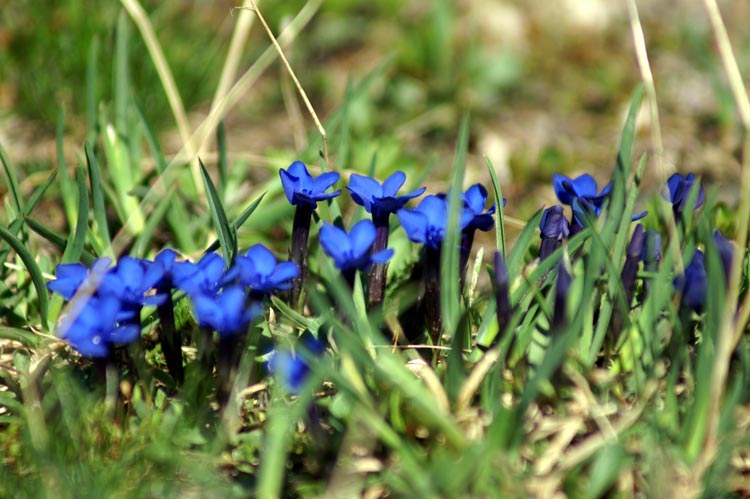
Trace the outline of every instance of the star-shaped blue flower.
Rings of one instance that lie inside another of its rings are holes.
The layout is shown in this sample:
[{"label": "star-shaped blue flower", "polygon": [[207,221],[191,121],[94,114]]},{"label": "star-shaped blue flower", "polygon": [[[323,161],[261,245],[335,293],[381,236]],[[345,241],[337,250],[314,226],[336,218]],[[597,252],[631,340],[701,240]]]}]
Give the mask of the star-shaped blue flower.
[{"label": "star-shaped blue flower", "polygon": [[334,261],[335,266],[342,271],[353,270],[364,270],[373,264],[385,264],[393,257],[393,249],[387,249],[371,254],[370,250],[376,238],[376,229],[370,220],[364,219],[355,224],[351,229],[349,234],[337,227],[327,223],[323,225],[320,231],[320,242],[324,250]]},{"label": "star-shaped blue flower", "polygon": [[407,176],[401,171],[396,171],[381,184],[372,178],[356,174],[352,174],[347,188],[350,192],[353,200],[358,204],[364,207],[367,212],[372,214],[374,219],[396,212],[402,208],[409,200],[419,196],[427,189],[422,187],[404,195],[396,195],[403,185]]},{"label": "star-shaped blue flower", "polygon": [[251,321],[262,313],[262,306],[258,301],[248,300],[248,295],[244,286],[235,285],[223,288],[219,294],[214,295],[199,293],[191,296],[191,298],[199,326],[203,328],[216,330],[220,336],[234,336],[246,332]]},{"label": "star-shaped blue flower", "polygon": [[118,298],[111,296],[100,297],[92,296],[85,299],[72,302],[72,307],[66,316],[61,319],[60,328],[63,332],[62,338],[83,355],[87,357],[103,358],[108,356],[113,345],[130,343],[140,337],[140,326],[131,322],[123,323],[118,323],[118,317],[121,313],[121,304]]},{"label": "star-shaped blue flower", "polygon": [[[683,177],[680,173],[675,173],[668,179],[666,188],[662,193],[663,198],[671,202],[673,206],[673,210],[676,216],[679,216],[684,210],[692,189],[697,180],[694,174],[690,173]],[[703,186],[699,184],[697,196],[693,209],[697,209],[703,204],[705,197]]]},{"label": "star-shaped blue flower", "polygon": [[224,282],[230,282],[236,279],[243,285],[251,288],[252,292],[262,294],[269,294],[275,291],[285,291],[291,289],[293,279],[299,275],[299,268],[294,262],[278,262],[272,252],[261,244],[255,244],[245,254],[237,257],[234,264],[226,274]]},{"label": "star-shaped blue flower", "polygon": [[175,262],[172,267],[172,274],[175,287],[183,291],[189,296],[197,293],[208,294],[216,294],[223,279],[225,268],[225,261],[219,254],[211,252],[204,255],[198,262],[194,263],[189,261]]},{"label": "star-shaped blue flower", "polygon": [[[75,263],[59,264],[56,268],[56,278],[47,284],[48,290],[52,292],[60,295],[67,300],[70,300],[84,283],[91,280],[98,282],[107,271],[111,264],[111,259],[107,258],[96,259],[90,270],[82,263]],[[96,279],[91,278],[96,275]]]},{"label": "star-shaped blue flower", "polygon": [[268,371],[272,374],[276,375],[277,379],[286,391],[291,394],[297,394],[303,386],[310,372],[310,361],[315,359],[323,354],[325,347],[325,343],[309,337],[303,337],[303,356],[286,350],[275,350],[270,354],[270,358],[267,364]]},{"label": "star-shaped blue flower", "polygon": [[304,164],[300,161],[296,161],[291,164],[287,170],[281,169],[279,173],[281,178],[282,184],[286,197],[292,205],[307,205],[313,208],[317,207],[317,202],[333,198],[341,194],[341,190],[337,190],[332,192],[324,192],[336,183],[340,177],[338,173],[334,172],[327,172],[323,173],[316,178],[312,177]]},{"label": "star-shaped blue flower", "polygon": [[555,173],[553,176],[553,183],[556,196],[561,203],[567,205],[572,206],[574,201],[578,199],[583,199],[596,208],[597,216],[605,200],[611,191],[612,187],[612,183],[607,184],[597,195],[598,186],[595,179],[589,174],[584,174],[574,179]]},{"label": "star-shaped blue flower", "polygon": [[[436,195],[429,195],[424,198],[415,210],[403,209],[398,212],[398,218],[407,235],[411,241],[421,243],[433,249],[439,249],[447,228],[448,204],[446,200]],[[474,216],[470,209],[464,208],[460,215],[459,228],[461,231],[470,223]]]},{"label": "star-shaped blue flower", "polygon": [[[465,228],[470,230],[477,229],[485,232],[491,230],[494,225],[494,220],[493,216],[496,210],[495,203],[486,211],[484,211],[488,195],[486,188],[482,185],[478,183],[468,188],[463,195],[463,199],[466,207],[472,212],[472,219]],[[503,200],[503,207],[505,204],[505,200]]]}]

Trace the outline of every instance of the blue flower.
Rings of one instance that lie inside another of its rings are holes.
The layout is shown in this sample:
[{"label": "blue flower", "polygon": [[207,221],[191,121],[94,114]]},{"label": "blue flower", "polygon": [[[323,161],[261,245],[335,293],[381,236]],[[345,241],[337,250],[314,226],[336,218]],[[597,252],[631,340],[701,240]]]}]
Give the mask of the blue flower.
[{"label": "blue flower", "polygon": [[262,304],[254,300],[249,300],[245,287],[236,285],[223,288],[217,295],[199,293],[191,296],[198,324],[203,328],[216,330],[220,336],[234,336],[246,332],[251,321],[262,313]]},{"label": "blue flower", "polygon": [[705,267],[705,259],[704,255],[700,250],[696,250],[690,264],[686,266],[684,275],[677,277],[674,282],[674,287],[678,290],[682,292],[681,305],[691,310],[700,311],[704,304],[707,293],[707,289],[708,279]]},{"label": "blue flower", "polygon": [[[437,250],[445,236],[448,214],[448,202],[439,196],[431,195],[425,197],[415,210],[403,209],[398,212],[398,218],[407,235],[411,241],[424,244],[428,247]],[[467,208],[463,209],[459,223],[459,229],[463,230],[473,219],[473,213]]]},{"label": "blue flower", "polygon": [[595,179],[590,174],[584,174],[574,179],[555,173],[553,176],[553,183],[556,196],[561,203],[572,207],[575,200],[584,200],[586,203],[594,208],[594,213],[598,216],[604,201],[610,193],[612,188],[612,183],[607,184],[597,195],[598,186]]},{"label": "blue flower", "polygon": [[187,261],[174,263],[172,269],[174,286],[189,295],[198,294],[216,294],[223,279],[226,264],[222,257],[216,253],[206,253],[197,263]]},{"label": "blue flower", "polygon": [[96,295],[85,299],[72,302],[72,306],[67,315],[61,319],[60,328],[63,332],[62,338],[69,343],[84,356],[100,358],[109,356],[113,344],[126,344],[136,340],[140,335],[140,326],[132,323],[118,323],[118,317],[121,313],[121,303],[115,296],[100,297]]},{"label": "blue flower", "polygon": [[294,161],[287,170],[281,169],[279,173],[281,178],[283,188],[287,198],[292,205],[307,205],[313,208],[317,207],[317,202],[333,198],[341,194],[341,190],[337,190],[329,193],[324,192],[339,180],[339,174],[335,172],[327,172],[323,173],[316,178],[312,177],[304,164],[300,161]]},{"label": "blue flower", "polygon": [[65,299],[70,300],[84,283],[92,279],[92,275],[97,275],[97,279],[93,279],[98,282],[111,264],[111,259],[107,258],[102,258],[95,261],[90,270],[80,263],[75,263],[59,264],[56,268],[56,279],[46,284],[49,291],[59,294]]},{"label": "blue flower", "polygon": [[310,371],[310,361],[323,354],[325,347],[324,343],[315,339],[309,337],[303,340],[303,351],[302,356],[286,350],[274,350],[271,355],[267,365],[269,372],[276,375],[277,379],[288,393],[293,394],[298,394],[305,382]]},{"label": "blue flower", "polygon": [[158,305],[164,302],[165,296],[149,294],[155,287],[164,273],[158,270],[147,273],[147,269],[151,266],[152,262],[127,256],[123,256],[117,263],[104,277],[98,288],[98,293],[103,296],[111,295],[119,299],[124,310],[138,310],[145,305]]},{"label": "blue flower", "polygon": [[292,285],[291,280],[299,275],[299,268],[294,262],[284,262],[278,263],[273,253],[261,244],[256,244],[244,254],[237,257],[234,264],[226,274],[224,282],[230,282],[236,279],[243,285],[251,288],[254,293],[267,294],[277,290],[284,291],[291,289]]},{"label": "blue flower", "polygon": [[335,266],[340,270],[364,270],[373,264],[385,264],[392,258],[394,252],[391,248],[371,254],[370,250],[376,238],[376,229],[370,220],[364,219],[354,225],[348,235],[344,230],[327,223],[320,229],[320,242],[324,250],[334,261]]},{"label": "blue flower", "polygon": [[[478,183],[470,186],[463,195],[464,205],[472,212],[472,218],[465,228],[465,230],[473,230],[477,229],[485,232],[490,230],[494,225],[494,220],[493,216],[496,210],[495,203],[486,211],[484,210],[488,195],[486,188],[482,185]],[[505,200],[503,200],[503,206],[505,206]]]},{"label": "blue flower", "polygon": [[427,189],[422,187],[404,195],[398,196],[397,192],[403,185],[407,176],[401,171],[396,171],[385,180],[382,184],[371,178],[356,174],[352,174],[347,188],[350,192],[353,200],[358,204],[364,207],[367,212],[372,214],[374,219],[396,212],[402,208],[409,200],[419,196]]},{"label": "blue flower", "polygon": [[563,212],[563,207],[559,205],[556,205],[549,208],[544,211],[539,226],[542,239],[550,239],[560,241],[570,236],[570,225]]},{"label": "blue flower", "polygon": [[[662,193],[662,197],[672,203],[675,216],[679,216],[684,210],[692,189],[697,180],[694,174],[690,173],[684,177],[677,172],[668,179],[666,188]],[[703,186],[699,184],[697,196],[693,209],[697,209],[703,204],[705,197]]]}]

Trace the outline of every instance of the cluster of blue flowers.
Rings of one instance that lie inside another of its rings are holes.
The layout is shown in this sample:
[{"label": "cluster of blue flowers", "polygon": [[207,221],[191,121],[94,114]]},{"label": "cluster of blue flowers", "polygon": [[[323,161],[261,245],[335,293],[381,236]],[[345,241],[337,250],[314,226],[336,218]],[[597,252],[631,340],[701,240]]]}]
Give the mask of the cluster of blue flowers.
[{"label": "cluster of blue flowers", "polygon": [[[173,290],[182,291],[191,301],[197,325],[205,331],[216,331],[221,339],[243,337],[254,320],[263,315],[264,299],[272,293],[291,291],[288,297],[293,308],[300,305],[307,269],[310,222],[319,202],[339,197],[341,190],[331,190],[341,177],[336,172],[326,172],[314,178],[299,160],[279,172],[286,199],[296,207],[289,262],[279,262],[269,249],[257,244],[229,263],[213,251],[196,262],[182,259],[171,249],[164,250],[151,261],[124,256],[115,263],[108,259],[97,260],[89,269],[78,263],[58,265],[56,279],[48,283],[49,290],[72,302],[58,327],[63,338],[86,357],[109,358],[114,347],[131,343],[140,337],[142,308],[156,306],[161,324],[160,333],[167,364],[176,379],[182,379],[181,335],[174,327]],[[424,187],[399,195],[407,176],[398,170],[383,182],[353,173],[346,187],[353,201],[364,208],[372,217],[355,223],[349,230],[324,222],[319,231],[320,245],[351,287],[358,271],[367,272],[368,306],[377,306],[384,298],[386,265],[395,253],[388,245],[390,215],[394,213],[409,239],[422,245],[421,272],[415,274],[421,285],[416,310],[434,341],[441,332],[440,305],[440,251],[446,234],[449,208],[446,194],[426,195],[414,209],[406,208],[407,203],[425,193]],[[544,260],[587,223],[600,215],[613,188],[611,183],[599,190],[595,179],[586,173],[574,179],[555,173],[553,184],[558,200],[572,209],[569,221],[561,204],[547,208],[541,217],[539,259]],[[476,231],[489,231],[494,227],[495,204],[488,207],[488,191],[480,184],[471,185],[463,194],[458,226],[461,233],[460,269],[461,285]],[[661,258],[661,237],[656,231],[647,231],[638,223],[627,250],[622,280],[628,301],[632,301],[639,263],[653,271]],[[675,278],[675,287],[681,294],[684,307],[699,311],[705,300],[707,280],[703,252],[696,251],[684,274]],[[662,196],[671,203],[676,220],[688,209],[699,208],[705,199],[703,189],[692,174],[685,177],[675,173],[669,180]],[[288,390],[296,393],[309,370],[310,355],[299,356],[284,350],[272,353],[268,369],[279,374]],[[500,331],[510,322],[509,278],[502,254],[496,254],[494,279]],[[564,299],[571,275],[560,265],[556,290],[555,310],[564,310]],[[717,232],[714,238],[728,278],[733,254],[732,244]],[[318,342],[305,350],[319,356],[323,349]],[[634,221],[645,217],[645,212],[632,217]]]}]

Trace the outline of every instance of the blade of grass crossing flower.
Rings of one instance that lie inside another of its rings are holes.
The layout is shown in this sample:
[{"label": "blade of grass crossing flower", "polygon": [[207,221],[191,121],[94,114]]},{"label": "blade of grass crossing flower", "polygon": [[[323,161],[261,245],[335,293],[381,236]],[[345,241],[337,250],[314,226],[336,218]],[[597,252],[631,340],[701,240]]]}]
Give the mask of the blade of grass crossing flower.
[{"label": "blade of grass crossing flower", "polygon": [[235,230],[229,223],[225,211],[215,187],[203,163],[199,160],[201,174],[204,184],[211,215],[217,234],[221,248],[226,260],[227,265],[231,265],[238,251],[238,244]]},{"label": "blade of grass crossing flower", "polygon": [[[181,250],[188,254],[193,253],[197,250],[195,239],[190,230],[191,225],[189,217],[182,198],[179,194],[176,194],[167,212],[166,217],[168,223],[175,237],[177,245]],[[156,168],[160,175],[164,174],[167,167],[167,163],[151,128],[146,120],[144,115],[140,107],[135,105],[135,109],[140,119],[141,125],[153,157],[156,163]]]},{"label": "blade of grass crossing flower", "polygon": [[496,228],[496,249],[501,252],[504,257],[506,254],[506,244],[503,213],[504,209],[503,204],[503,196],[501,186],[494,167],[489,157],[485,153],[484,157],[491,179],[495,200],[496,210],[495,214]]},{"label": "blade of grass crossing flower", "polygon": [[96,155],[92,151],[90,145],[85,145],[85,154],[91,188],[91,193],[93,202],[94,218],[97,226],[99,242],[99,246],[103,248],[102,256],[114,257],[111,245],[111,240],[106,215],[106,208],[104,200],[104,193],[102,188],[101,173]]},{"label": "blade of grass crossing flower", "polygon": [[464,115],[461,121],[452,168],[453,176],[448,197],[448,217],[446,229],[446,234],[441,247],[440,296],[443,332],[451,336],[455,333],[460,317],[460,310],[459,299],[460,295],[459,282],[459,269],[461,230],[459,226],[460,212],[463,206],[462,194],[468,144],[469,126],[469,115]]},{"label": "blade of grass crossing flower", "polygon": [[42,273],[40,268],[29,251],[20,240],[4,227],[0,225],[0,238],[7,242],[20,258],[29,273],[38,298],[41,322],[41,326],[44,330],[48,330],[47,318],[48,302],[47,291]]},{"label": "blade of grass crossing flower", "polygon": [[69,263],[78,262],[82,253],[86,240],[86,236],[88,229],[89,201],[84,170],[80,167],[76,169],[76,178],[78,190],[78,198],[77,219],[74,231],[71,238],[69,238],[64,252],[61,259],[61,263]]}]

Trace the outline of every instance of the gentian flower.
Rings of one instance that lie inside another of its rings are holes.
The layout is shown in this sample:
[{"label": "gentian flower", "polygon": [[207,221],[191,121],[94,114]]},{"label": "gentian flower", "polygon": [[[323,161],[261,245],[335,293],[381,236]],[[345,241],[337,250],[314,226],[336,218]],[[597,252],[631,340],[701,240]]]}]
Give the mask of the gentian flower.
[{"label": "gentian flower", "polygon": [[[494,214],[496,210],[495,204],[485,211],[485,207],[488,195],[486,188],[482,185],[478,183],[468,188],[463,195],[464,204],[471,212],[472,216],[471,220],[464,229],[464,231],[471,230],[480,230],[486,232],[492,229],[494,225]],[[502,205],[505,206],[505,198]]]},{"label": "gentian flower", "polygon": [[326,190],[338,181],[340,175],[335,172],[325,172],[316,178],[312,177],[303,162],[294,161],[287,170],[280,169],[280,176],[285,194],[290,203],[296,206],[293,224],[291,252],[291,261],[296,264],[300,272],[298,276],[294,279],[291,294],[291,303],[293,307],[297,306],[307,272],[308,266],[308,242],[312,213],[317,206],[317,202],[333,198],[341,194],[340,189],[327,194]]},{"label": "gentian flower", "polygon": [[[387,178],[382,184],[371,178],[355,174],[351,175],[350,182],[347,187],[353,200],[358,204],[364,207],[367,212],[371,213],[376,232],[375,242],[372,249],[375,253],[387,249],[388,243],[390,214],[402,209],[409,200],[419,196],[427,189],[422,187],[407,194],[398,196],[398,191],[403,185],[407,177],[402,171],[396,171]],[[368,304],[371,307],[383,302],[386,280],[386,264],[377,264],[372,266],[368,274],[368,284],[367,288]]]},{"label": "gentian flower", "polygon": [[276,258],[271,251],[261,244],[255,244],[245,254],[237,257],[234,264],[226,274],[224,282],[231,282],[236,278],[241,285],[251,287],[251,293],[257,298],[270,294],[274,291],[285,291],[291,289],[293,279],[299,275],[299,270],[296,264],[292,262],[277,262]]},{"label": "gentian flower", "polygon": [[98,293],[103,296],[110,295],[118,298],[124,310],[139,308],[146,305],[158,305],[164,302],[165,296],[148,294],[162,278],[163,273],[158,270],[147,274],[147,270],[152,263],[146,260],[123,256],[117,263],[104,277],[98,288]]},{"label": "gentian flower", "polygon": [[[88,280],[93,280],[97,283],[107,271],[112,261],[108,258],[100,258],[95,261],[90,269],[80,263],[75,263],[59,264],[56,268],[56,279],[47,283],[47,289],[52,292],[60,295],[67,300],[72,299],[75,294],[82,285]],[[92,279],[93,274],[98,277]]]},{"label": "gentian flower", "polygon": [[606,198],[610,194],[612,187],[612,183],[607,184],[597,195],[598,186],[595,179],[590,174],[584,174],[574,179],[555,173],[553,176],[553,183],[556,196],[561,203],[572,207],[575,201],[583,201],[592,208],[595,215],[598,216]]},{"label": "gentian flower", "polygon": [[281,178],[283,188],[287,198],[292,205],[308,205],[314,209],[319,201],[330,199],[340,195],[341,190],[337,190],[332,192],[325,192],[338,181],[340,175],[335,172],[327,172],[323,173],[316,178],[311,176],[305,164],[300,161],[296,161],[291,164],[287,170],[281,169],[279,173]]},{"label": "gentian flower", "polygon": [[195,263],[188,261],[175,262],[172,267],[172,277],[174,286],[183,291],[189,296],[196,294],[216,294],[222,282],[226,265],[224,259],[216,253],[212,252],[204,255],[199,261]]},{"label": "gentian flower", "polygon": [[638,266],[642,258],[645,246],[646,235],[641,224],[637,224],[627,248],[626,258],[621,275],[621,281],[625,290],[626,302],[629,307],[632,302],[635,293],[636,281]]},{"label": "gentian flower", "polygon": [[184,372],[181,346],[182,342],[182,334],[176,327],[174,317],[174,305],[172,297],[172,291],[174,283],[174,277],[173,272],[178,255],[174,250],[167,248],[160,252],[146,270],[145,281],[155,282],[154,286],[157,296],[163,297],[163,302],[157,306],[157,313],[161,326],[158,332],[168,370],[177,384],[182,384],[184,380]]},{"label": "gentian flower", "polygon": [[392,257],[394,252],[391,248],[371,253],[371,249],[376,238],[376,229],[371,221],[364,219],[354,225],[349,234],[337,227],[328,223],[324,224],[320,231],[320,242],[326,254],[332,258],[336,267],[343,272],[348,283],[352,287],[356,270],[366,270],[373,264],[386,264]]},{"label": "gentian flower", "polygon": [[323,343],[312,338],[303,339],[304,347],[304,351],[302,356],[286,350],[274,350],[271,355],[267,365],[269,372],[276,375],[277,379],[289,394],[297,394],[302,388],[310,372],[310,361],[323,354],[325,347]]},{"label": "gentian flower", "polygon": [[[432,249],[438,250],[445,236],[448,214],[448,202],[439,196],[431,195],[425,197],[415,210],[403,209],[398,212],[398,217],[401,224],[411,241],[423,244]],[[473,219],[473,213],[468,209],[464,207],[459,223],[459,227],[462,231]]]},{"label": "gentian flower", "polygon": [[367,212],[372,214],[377,226],[377,219],[388,215],[402,209],[409,200],[421,195],[427,188],[422,187],[404,195],[398,196],[396,192],[405,184],[406,176],[402,171],[396,171],[381,184],[372,178],[356,174],[352,174],[347,188],[350,192],[353,200],[358,204],[364,207]]},{"label": "gentian flower", "polygon": [[696,250],[690,264],[685,267],[684,275],[676,277],[674,283],[675,288],[682,292],[681,304],[688,309],[697,311],[701,310],[704,304],[707,293],[707,289],[708,279],[705,267],[705,259],[704,255],[700,250]]},{"label": "gentian flower", "polygon": [[[673,210],[675,217],[680,217],[686,206],[687,202],[694,185],[697,180],[694,174],[690,173],[684,177],[677,172],[669,177],[666,187],[662,193],[662,197],[670,202],[673,206]],[[703,186],[699,184],[695,205],[691,209],[696,209],[703,205],[705,197]]]},{"label": "gentian flower", "polygon": [[217,295],[199,293],[191,297],[199,326],[205,329],[212,329],[217,331],[221,337],[239,335],[246,332],[251,321],[262,313],[262,307],[259,302],[252,300],[248,301],[248,294],[243,286],[234,285],[223,288]]},{"label": "gentian flower", "polygon": [[120,304],[115,297],[102,298],[93,296],[86,299],[74,301],[68,314],[61,319],[60,328],[63,332],[62,338],[72,345],[78,352],[87,357],[102,358],[108,357],[113,343],[120,343],[114,340],[120,335],[112,335],[116,325],[116,316],[119,312]]},{"label": "gentian flower", "polygon": [[714,242],[718,250],[724,272],[726,282],[728,283],[732,268],[734,256],[734,246],[731,240],[727,239],[720,231],[715,230],[713,234]]},{"label": "gentian flower", "polygon": [[541,234],[541,243],[539,251],[539,256],[540,260],[544,260],[558,248],[561,246],[563,239],[567,238],[570,234],[570,225],[563,212],[563,207],[558,204],[547,209],[543,212],[539,227]]},{"label": "gentian flower", "polygon": [[[571,206],[573,213],[574,231],[580,230],[583,225],[586,214],[595,217],[599,217],[605,201],[610,194],[613,186],[611,182],[604,186],[601,191],[597,194],[598,185],[595,179],[590,174],[584,174],[574,179],[555,173],[553,177],[553,183],[556,196],[562,204]],[[632,216],[631,221],[639,220],[647,215],[647,211]]]}]

